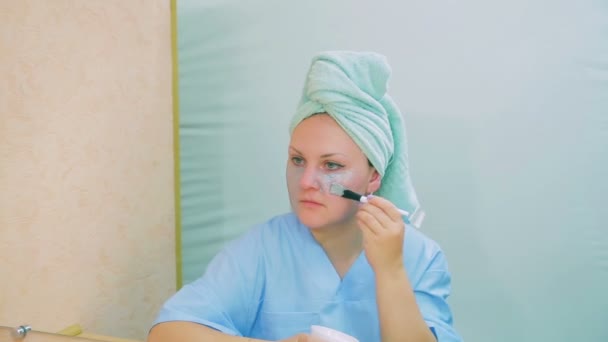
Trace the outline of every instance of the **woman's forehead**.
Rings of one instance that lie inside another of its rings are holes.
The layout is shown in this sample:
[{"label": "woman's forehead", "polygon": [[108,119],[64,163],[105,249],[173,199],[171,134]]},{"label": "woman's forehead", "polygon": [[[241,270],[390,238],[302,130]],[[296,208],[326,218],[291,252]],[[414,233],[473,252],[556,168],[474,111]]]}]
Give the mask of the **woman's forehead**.
[{"label": "woman's forehead", "polygon": [[290,148],[294,149],[299,153],[304,154],[308,153],[320,156],[331,154],[341,154],[352,157],[364,155],[362,151],[347,133],[327,114],[319,114],[310,117],[304,120],[295,128],[291,137]]}]

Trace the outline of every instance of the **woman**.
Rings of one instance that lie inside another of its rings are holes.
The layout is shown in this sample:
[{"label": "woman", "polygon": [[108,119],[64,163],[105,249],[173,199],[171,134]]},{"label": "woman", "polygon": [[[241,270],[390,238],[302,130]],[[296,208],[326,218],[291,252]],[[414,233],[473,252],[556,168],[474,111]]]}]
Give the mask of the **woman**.
[{"label": "woman", "polygon": [[[300,104],[292,121],[286,173],[292,213],[276,217],[252,229],[242,237],[228,244],[211,262],[204,276],[183,288],[165,303],[149,336],[149,342],[176,341],[279,341],[291,342],[316,341],[307,334],[312,324],[323,325],[352,335],[362,342],[423,341],[461,341],[452,326],[452,314],[446,301],[450,290],[450,276],[444,256],[437,244],[406,223],[397,208],[415,213],[419,206],[409,175],[406,151],[405,128],[398,109],[386,93],[390,69],[384,57],[375,53],[334,51],[321,53],[313,58]],[[329,190],[334,183],[359,193],[376,194],[363,204],[337,196]]]}]

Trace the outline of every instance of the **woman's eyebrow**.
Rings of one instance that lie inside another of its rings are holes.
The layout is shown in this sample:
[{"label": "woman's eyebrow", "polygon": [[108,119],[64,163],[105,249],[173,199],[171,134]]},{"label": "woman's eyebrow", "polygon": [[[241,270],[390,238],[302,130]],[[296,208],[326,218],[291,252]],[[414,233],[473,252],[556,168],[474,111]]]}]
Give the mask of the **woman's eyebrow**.
[{"label": "woman's eyebrow", "polygon": [[[346,157],[347,157],[345,154],[336,152],[334,153],[327,153],[320,156],[322,158],[326,158],[334,156],[339,155]],[[293,150],[295,152],[300,155],[303,155],[303,153],[299,151],[299,150],[292,146],[289,146],[289,149]]]},{"label": "woman's eyebrow", "polygon": [[329,154],[325,154],[321,155],[321,158],[326,158],[334,156],[339,155],[346,157],[346,155],[342,153],[327,153]]}]

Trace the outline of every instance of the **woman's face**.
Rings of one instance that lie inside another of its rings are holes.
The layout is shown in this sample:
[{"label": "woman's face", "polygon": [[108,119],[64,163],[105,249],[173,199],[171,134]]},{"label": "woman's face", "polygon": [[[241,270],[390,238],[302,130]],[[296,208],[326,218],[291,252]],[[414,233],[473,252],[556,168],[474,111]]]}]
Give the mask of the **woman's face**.
[{"label": "woman's face", "polygon": [[318,114],[305,119],[294,129],[290,143],[286,171],[288,191],[292,209],[303,224],[312,229],[326,228],[335,225],[347,224],[354,221],[354,217],[359,203],[330,194],[329,189],[332,183],[338,183],[349,189],[359,193],[367,193],[376,191],[380,185],[379,175],[373,167],[369,166],[367,158],[355,143],[333,119],[328,114]]}]

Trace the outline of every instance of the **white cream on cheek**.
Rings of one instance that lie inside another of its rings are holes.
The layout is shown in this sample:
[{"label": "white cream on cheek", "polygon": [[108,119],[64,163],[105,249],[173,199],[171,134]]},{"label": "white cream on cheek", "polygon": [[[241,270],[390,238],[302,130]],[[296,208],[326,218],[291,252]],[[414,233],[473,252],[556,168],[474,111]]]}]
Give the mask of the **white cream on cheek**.
[{"label": "white cream on cheek", "polygon": [[[315,170],[312,179],[313,185],[319,188],[320,193],[329,193],[329,190],[332,183],[337,183],[347,187],[352,184],[353,172],[349,170],[347,171],[331,171]],[[292,166],[288,168],[287,175],[288,182],[292,188],[291,191],[297,191],[300,187],[300,185],[305,173],[305,167],[294,167]]]},{"label": "white cream on cheek", "polygon": [[336,183],[342,185],[347,188],[351,185],[352,180],[353,176],[353,171],[334,171],[330,172],[323,173],[319,175],[319,182],[321,185],[321,191],[325,193],[329,193],[330,191],[331,184]]}]

